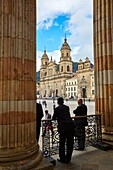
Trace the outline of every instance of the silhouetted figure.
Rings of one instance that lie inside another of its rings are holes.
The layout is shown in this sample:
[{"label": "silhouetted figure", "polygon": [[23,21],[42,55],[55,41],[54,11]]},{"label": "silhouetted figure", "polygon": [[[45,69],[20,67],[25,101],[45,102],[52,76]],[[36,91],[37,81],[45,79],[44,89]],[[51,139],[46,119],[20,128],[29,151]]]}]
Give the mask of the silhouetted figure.
[{"label": "silhouetted figure", "polygon": [[47,102],[45,100],[45,108],[47,108]]},{"label": "silhouetted figure", "polygon": [[85,126],[89,125],[88,124],[87,121],[87,117],[80,118],[76,118],[76,116],[87,116],[87,107],[84,103],[83,105],[83,101],[84,100],[80,99],[78,101],[78,106],[73,112],[75,115],[75,124],[77,133],[78,143],[78,150],[84,150],[85,146]]},{"label": "silhouetted figure", "polygon": [[43,112],[42,105],[40,103],[36,103],[36,137],[37,143],[39,141],[40,131],[41,124],[41,120],[43,116]]},{"label": "silhouetted figure", "polygon": [[[57,120],[58,122],[58,129],[60,141],[59,142],[59,158],[61,159],[56,159],[60,162],[65,163],[69,163],[71,160],[73,150],[74,136],[74,124],[71,118],[70,114],[69,107],[63,104],[64,103],[64,99],[61,97],[59,97],[57,102],[58,102],[59,107],[58,105],[54,110],[53,119],[53,120]],[[66,145],[66,150],[65,148]]]}]

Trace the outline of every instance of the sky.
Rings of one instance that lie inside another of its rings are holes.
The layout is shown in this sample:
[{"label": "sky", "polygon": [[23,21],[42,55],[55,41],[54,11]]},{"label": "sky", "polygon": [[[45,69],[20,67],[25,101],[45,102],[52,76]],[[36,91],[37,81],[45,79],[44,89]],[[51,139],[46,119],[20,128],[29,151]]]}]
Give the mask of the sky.
[{"label": "sky", "polygon": [[78,63],[81,58],[84,62],[86,57],[90,59],[92,63],[94,63],[93,54],[93,0],[41,0],[37,0],[37,14],[36,41],[36,46],[37,62],[36,66],[38,72],[40,68],[41,58],[44,52],[44,49],[46,49],[46,52],[50,60],[51,57],[56,61],[57,64],[60,60],[60,50],[64,40],[66,34],[67,41],[70,46],[71,50],[71,54],[72,60],[73,61]]}]

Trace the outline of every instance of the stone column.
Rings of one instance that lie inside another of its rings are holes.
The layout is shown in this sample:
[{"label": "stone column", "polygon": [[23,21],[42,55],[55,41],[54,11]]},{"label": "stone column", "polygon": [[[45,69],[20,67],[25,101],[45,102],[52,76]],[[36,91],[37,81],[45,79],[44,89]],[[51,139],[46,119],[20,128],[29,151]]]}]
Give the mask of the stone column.
[{"label": "stone column", "polygon": [[103,138],[113,141],[113,1],[111,0],[94,0],[94,54],[95,74],[95,82],[96,110],[96,114],[102,114],[103,135]]},{"label": "stone column", "polygon": [[40,162],[42,159],[42,155],[37,144],[35,139],[36,133],[35,121],[36,119],[36,57],[36,0],[0,0],[0,170],[15,169],[30,169]]}]

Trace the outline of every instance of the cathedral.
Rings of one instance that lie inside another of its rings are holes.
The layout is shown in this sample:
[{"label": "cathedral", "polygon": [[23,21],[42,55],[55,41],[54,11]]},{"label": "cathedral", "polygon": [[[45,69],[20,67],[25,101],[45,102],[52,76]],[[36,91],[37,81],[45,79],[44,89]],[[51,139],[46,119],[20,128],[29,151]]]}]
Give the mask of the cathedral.
[{"label": "cathedral", "polygon": [[[46,52],[46,50],[44,50],[44,54],[43,54],[41,59],[40,76],[40,97],[56,97],[61,96],[65,98],[72,98],[83,97],[83,90],[85,90],[85,98],[93,98],[94,100],[94,82],[93,82],[90,81],[95,80],[91,78],[94,77],[94,71],[89,59],[86,56],[86,61],[84,62],[80,59],[81,60],[77,63],[75,63],[77,66],[76,71],[75,68],[73,66],[74,61],[73,63],[71,56],[71,49],[67,41],[66,36],[62,45],[61,50],[60,49],[61,53],[59,64],[56,64],[56,62],[52,60],[52,56],[50,60],[50,62]],[[84,77],[86,84],[85,82],[85,86],[83,80],[83,76]],[[93,86],[92,87],[92,82],[93,84]],[[76,73],[73,72],[77,71],[76,72]],[[75,83],[76,81],[76,85]]]},{"label": "cathedral", "polygon": [[61,53],[59,64],[59,65],[54,61],[52,60],[52,56],[50,62],[49,59],[46,53],[46,50],[44,50],[44,54],[43,54],[41,59],[40,76],[40,97],[55,97],[59,96],[66,97],[65,95],[66,87],[66,80],[72,77],[72,62],[71,53],[71,49],[67,41],[66,36],[62,45],[61,50],[60,49]]}]

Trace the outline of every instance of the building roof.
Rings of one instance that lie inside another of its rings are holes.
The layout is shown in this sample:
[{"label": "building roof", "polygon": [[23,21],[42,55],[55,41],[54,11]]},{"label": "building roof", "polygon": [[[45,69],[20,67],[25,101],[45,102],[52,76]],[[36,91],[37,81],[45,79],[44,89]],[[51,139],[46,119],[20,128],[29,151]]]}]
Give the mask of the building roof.
[{"label": "building roof", "polygon": [[42,59],[46,58],[49,59],[47,53],[46,55],[46,50],[44,50],[44,54],[42,55]]},{"label": "building roof", "polygon": [[63,50],[67,49],[71,51],[71,49],[68,43],[67,44],[67,39],[65,37],[64,42],[62,45],[61,50]]}]

